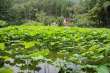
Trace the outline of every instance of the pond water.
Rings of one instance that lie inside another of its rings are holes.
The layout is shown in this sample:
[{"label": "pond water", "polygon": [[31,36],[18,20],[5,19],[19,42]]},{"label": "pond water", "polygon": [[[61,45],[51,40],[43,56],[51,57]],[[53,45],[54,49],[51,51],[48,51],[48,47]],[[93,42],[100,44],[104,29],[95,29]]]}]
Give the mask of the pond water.
[{"label": "pond water", "polygon": [[35,70],[27,70],[29,69],[25,70],[21,70],[20,67],[19,67],[16,65],[12,66],[8,64],[6,64],[3,66],[11,68],[13,71],[13,73],[58,73],[59,71],[59,69],[52,65],[47,63],[42,63],[38,65],[36,65],[37,69]]},{"label": "pond water", "polygon": [[[6,64],[3,66],[11,68],[13,71],[13,73],[59,73],[61,69],[61,68],[65,67],[66,69],[70,69],[72,72],[73,73],[73,72],[76,73],[76,71],[80,70],[80,67],[78,65],[74,64],[71,62],[66,62],[66,60],[63,60],[67,58],[72,54],[66,53],[64,53],[65,51],[63,53],[61,52],[56,54],[55,52],[49,52],[48,56],[45,58],[36,60],[35,58],[33,59],[29,59],[23,58],[25,59],[20,58],[10,59],[8,63],[4,63]],[[58,62],[57,60],[58,58]],[[52,63],[51,61],[52,59]],[[70,73],[69,71],[68,73]]]}]

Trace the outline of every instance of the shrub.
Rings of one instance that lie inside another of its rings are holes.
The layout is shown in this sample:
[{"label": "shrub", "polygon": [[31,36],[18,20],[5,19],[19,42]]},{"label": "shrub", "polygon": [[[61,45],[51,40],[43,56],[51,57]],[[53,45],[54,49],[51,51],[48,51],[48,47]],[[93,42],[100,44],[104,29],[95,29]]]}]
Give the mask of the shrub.
[{"label": "shrub", "polygon": [[8,25],[8,23],[6,21],[0,20],[0,27],[4,27]]},{"label": "shrub", "polygon": [[96,21],[91,20],[89,15],[87,14],[82,14],[80,15],[76,15],[75,18],[77,19],[74,24],[74,26],[85,27],[97,27],[97,25]]},{"label": "shrub", "polygon": [[45,12],[41,11],[42,12],[36,13],[36,21],[39,22],[44,23],[46,25],[54,25],[56,26],[61,25],[59,26],[63,25],[63,17],[52,16],[48,16]]},{"label": "shrub", "polygon": [[24,21],[23,25],[36,25],[41,26],[45,24],[31,20],[27,20],[25,21]]}]

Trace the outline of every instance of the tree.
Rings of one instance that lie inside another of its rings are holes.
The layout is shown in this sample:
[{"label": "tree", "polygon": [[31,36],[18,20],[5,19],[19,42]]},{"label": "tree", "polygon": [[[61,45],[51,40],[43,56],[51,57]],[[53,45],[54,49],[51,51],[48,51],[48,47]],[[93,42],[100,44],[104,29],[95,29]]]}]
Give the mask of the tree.
[{"label": "tree", "polygon": [[19,22],[25,20],[36,20],[36,16],[37,12],[40,16],[40,14],[38,13],[43,12],[47,15],[45,16],[54,16],[55,18],[58,17],[62,17],[60,16],[67,17],[73,16],[71,15],[74,13],[73,8],[74,4],[73,0],[59,0],[61,1],[57,0],[41,0],[43,1],[39,0],[18,0],[20,1],[16,0],[13,0],[13,5],[8,11],[9,17],[10,17],[9,21],[15,22]]},{"label": "tree", "polygon": [[7,20],[8,18],[8,11],[10,8],[12,4],[13,0],[0,0],[0,19],[4,19]]}]

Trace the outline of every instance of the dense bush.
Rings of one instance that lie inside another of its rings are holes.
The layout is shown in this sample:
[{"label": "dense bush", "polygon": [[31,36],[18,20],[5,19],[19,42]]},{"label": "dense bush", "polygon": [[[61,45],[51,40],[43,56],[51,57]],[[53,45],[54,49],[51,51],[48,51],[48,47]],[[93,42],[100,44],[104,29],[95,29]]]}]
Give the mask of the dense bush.
[{"label": "dense bush", "polygon": [[6,21],[0,20],[0,27],[4,27],[8,25],[8,23]]},{"label": "dense bush", "polygon": [[[73,24],[74,26],[83,27],[97,27],[98,26],[96,21],[94,21],[92,20],[90,15],[88,13],[84,13],[86,14],[75,15],[74,19],[75,18],[78,20],[75,20]],[[95,20],[95,19],[94,18],[94,20]]]},{"label": "dense bush", "polygon": [[54,25],[52,26],[57,25],[55,26],[59,25],[59,26],[63,25],[63,17],[59,17],[55,16],[57,17],[53,16],[48,16],[47,14],[42,11],[38,13],[36,13],[36,21],[43,23],[46,25]]},{"label": "dense bush", "polygon": [[26,25],[31,25],[42,26],[45,24],[38,22],[31,20],[26,20],[21,24]]},{"label": "dense bush", "polygon": [[[27,56],[25,57],[36,59],[36,57],[39,58],[40,55],[41,59],[43,57],[54,60],[58,58],[64,59],[68,61],[72,61],[74,63],[84,65],[104,65],[109,63],[110,61],[110,34],[109,29],[103,29],[105,28],[99,29],[93,28],[95,29],[81,28],[61,27],[53,27],[43,26],[24,25],[20,26],[8,27],[0,29],[0,48],[1,58],[2,58],[6,59],[10,57],[13,58],[20,57],[24,58],[24,56],[25,55]],[[23,56],[19,56],[22,55],[23,55]]]}]

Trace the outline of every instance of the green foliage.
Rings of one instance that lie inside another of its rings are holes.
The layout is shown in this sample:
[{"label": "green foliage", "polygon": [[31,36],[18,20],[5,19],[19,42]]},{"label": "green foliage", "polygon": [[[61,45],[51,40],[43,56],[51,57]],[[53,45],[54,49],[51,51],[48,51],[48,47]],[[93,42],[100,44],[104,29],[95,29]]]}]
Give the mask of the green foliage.
[{"label": "green foliage", "polygon": [[109,27],[109,20],[110,16],[109,18],[109,12],[107,12],[107,4],[109,7],[110,1],[108,0],[80,0],[79,6],[78,4],[74,9],[75,9],[75,11],[76,15],[77,13],[76,18],[78,17],[79,21],[77,21],[77,26],[89,27],[93,26],[91,27]]},{"label": "green foliage", "polygon": [[13,73],[13,71],[9,68],[0,68],[0,73]]},{"label": "green foliage", "polygon": [[[21,24],[28,20],[30,20],[43,23],[47,25],[62,25],[64,17],[65,18],[70,18],[77,19],[74,24],[74,22],[73,21],[73,26],[90,27],[109,27],[109,13],[107,14],[106,15],[105,8],[106,10],[108,5],[109,7],[109,0],[76,0],[57,0],[27,0],[1,0],[0,3],[0,19],[8,21],[11,25],[14,24]],[[76,16],[76,18],[73,18],[73,16]]]},{"label": "green foliage", "polygon": [[43,23],[46,25],[54,25],[52,26],[56,25],[55,26],[59,25],[63,25],[63,18],[61,17],[48,16],[45,12],[41,11],[42,12],[36,13],[36,21]]},{"label": "green foliage", "polygon": [[103,65],[102,65],[98,67],[97,72],[100,73],[109,73],[109,70],[107,66]]},{"label": "green foliage", "polygon": [[8,25],[8,23],[6,21],[0,20],[0,27],[4,27]]},{"label": "green foliage", "polygon": [[[23,25],[21,26],[17,26],[2,28],[0,30],[0,35],[1,51],[0,52],[3,59],[12,58],[16,60],[18,60],[14,62],[19,63],[19,60],[30,59],[37,61],[36,63],[40,61],[38,60],[42,60],[43,62],[47,59],[50,59],[54,61],[58,58],[73,62],[73,63],[83,65],[88,64],[92,66],[93,65],[107,64],[110,60],[109,56],[110,56],[110,35],[109,29],[106,29],[102,28],[98,29],[94,28],[95,29],[87,28],[79,28],[73,27],[75,28],[67,27],[53,27],[43,26],[27,25]],[[92,70],[92,68],[88,68],[91,70]],[[4,47],[3,45],[4,43]],[[51,62],[50,60],[49,62]]]},{"label": "green foliage", "polygon": [[97,23],[91,19],[91,16],[87,13],[85,14],[80,14],[75,16],[76,20],[77,19],[74,23],[73,21],[73,26],[86,27],[97,27]]},{"label": "green foliage", "polygon": [[13,1],[14,0],[0,0],[0,19],[4,19],[7,20],[8,18],[8,12],[12,5]]},{"label": "green foliage", "polygon": [[[25,19],[36,20],[42,22],[40,21],[44,22],[44,21],[46,22],[44,19],[45,19],[47,18],[48,21],[47,22],[48,23],[49,20],[50,22],[50,19],[48,19],[49,18],[48,16],[58,17],[63,16],[68,16],[66,17],[72,16],[73,12],[73,7],[72,7],[74,4],[74,2],[70,0],[60,0],[62,1],[56,0],[41,0],[43,1],[39,0],[30,0],[32,1],[28,0],[29,1],[25,0],[18,0],[20,1],[15,0],[11,3],[13,3],[12,7],[8,10],[8,14],[10,15],[7,15],[11,18],[8,19],[9,21],[19,23],[19,20],[20,21]],[[16,22],[17,20],[18,22]]]},{"label": "green foliage", "polygon": [[43,26],[45,24],[42,23],[30,20],[25,20],[24,22],[23,20],[23,25],[34,25]]}]

